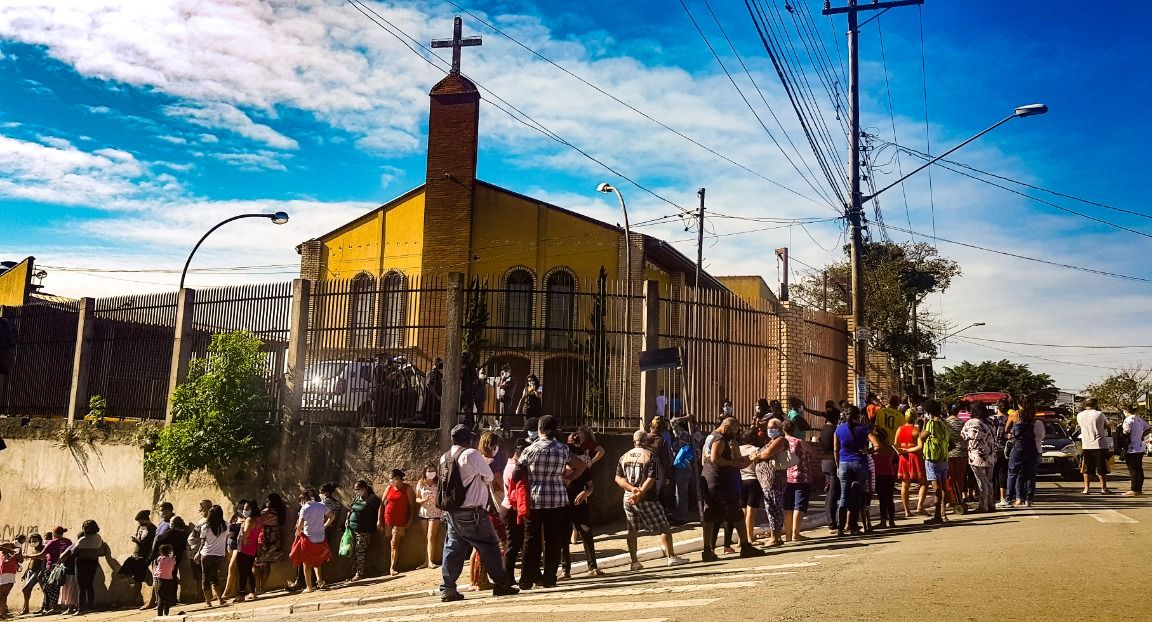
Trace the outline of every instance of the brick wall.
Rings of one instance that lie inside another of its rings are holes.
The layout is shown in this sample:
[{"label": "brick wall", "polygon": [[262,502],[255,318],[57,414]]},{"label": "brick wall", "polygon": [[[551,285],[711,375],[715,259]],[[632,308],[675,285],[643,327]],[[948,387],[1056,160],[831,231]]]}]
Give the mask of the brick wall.
[{"label": "brick wall", "polygon": [[430,95],[429,128],[422,261],[422,273],[427,274],[440,274],[454,271],[469,274],[473,187],[476,171],[480,96],[473,84],[462,76],[450,74],[433,88]]}]

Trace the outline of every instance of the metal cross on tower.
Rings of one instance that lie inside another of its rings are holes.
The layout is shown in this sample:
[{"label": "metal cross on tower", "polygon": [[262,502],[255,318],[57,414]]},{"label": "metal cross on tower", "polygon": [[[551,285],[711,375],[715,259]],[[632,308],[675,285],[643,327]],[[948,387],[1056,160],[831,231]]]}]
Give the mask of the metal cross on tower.
[{"label": "metal cross on tower", "polygon": [[463,47],[478,46],[482,45],[482,38],[478,36],[466,37],[462,37],[462,21],[460,16],[455,16],[454,21],[453,39],[438,39],[431,42],[431,48],[452,48],[452,57],[451,74],[456,75],[460,74],[461,48]]}]

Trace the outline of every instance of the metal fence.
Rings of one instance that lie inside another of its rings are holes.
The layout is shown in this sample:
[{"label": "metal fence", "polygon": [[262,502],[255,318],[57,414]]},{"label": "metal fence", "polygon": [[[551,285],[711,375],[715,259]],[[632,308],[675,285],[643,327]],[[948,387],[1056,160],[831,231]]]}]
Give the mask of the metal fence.
[{"label": "metal fence", "polygon": [[262,398],[252,415],[270,422],[277,420],[287,364],[286,358],[289,343],[292,294],[292,282],[244,285],[196,290],[193,311],[192,356],[202,358],[206,356],[213,335],[245,330],[262,340],[266,359],[262,376]]},{"label": "metal fence", "polygon": [[[803,312],[804,332],[804,348],[803,393],[800,397],[806,401],[808,408],[821,411],[826,400],[838,401],[848,397],[847,379],[848,375],[848,334],[844,318],[831,313],[805,308]],[[823,423],[806,414],[810,424],[815,427]]]},{"label": "metal fence", "polygon": [[307,423],[409,427],[437,427],[439,423],[441,373],[433,369],[435,362],[444,353],[446,282],[443,278],[407,276],[392,271],[379,280],[365,274],[349,280],[334,280],[315,283],[311,292],[307,341],[307,351],[301,417]]},{"label": "metal fence", "polygon": [[0,377],[0,413],[22,417],[65,417],[68,408],[75,351],[78,314],[78,302],[49,305],[36,304],[19,307],[4,307],[2,314],[8,320],[13,342],[13,350],[8,356],[11,372]]},{"label": "metal fence", "polygon": [[698,292],[690,287],[668,289],[660,298],[660,347],[679,347],[685,359],[683,369],[658,371],[657,387],[665,390],[670,414],[676,417],[684,413],[684,399],[703,425],[711,425],[719,417],[723,400],[732,400],[735,414],[742,422],[751,423],[756,401],[761,398],[770,399],[779,394],[781,364],[779,310],[773,301],[763,300],[751,303],[728,291],[701,288]]},{"label": "metal fence", "polygon": [[[88,396],[102,396],[107,404],[105,416],[112,419],[163,419],[166,407],[176,319],[177,296],[175,292],[121,296],[95,299],[91,363],[88,382]],[[86,405],[82,405],[82,412],[87,412]]]}]

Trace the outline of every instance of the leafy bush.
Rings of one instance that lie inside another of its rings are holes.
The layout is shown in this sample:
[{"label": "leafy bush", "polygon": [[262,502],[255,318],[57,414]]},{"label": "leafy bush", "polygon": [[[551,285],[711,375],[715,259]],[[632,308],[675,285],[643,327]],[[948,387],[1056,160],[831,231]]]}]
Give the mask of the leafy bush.
[{"label": "leafy bush", "polygon": [[194,358],[190,363],[187,379],[176,388],[173,397],[173,422],[161,431],[145,457],[144,470],[146,481],[164,488],[186,481],[195,471],[216,470],[234,463],[262,457],[270,439],[262,418],[251,416],[263,392],[261,379],[266,366],[266,355],[261,351],[262,341],[245,330],[226,334],[214,335],[205,358]]}]

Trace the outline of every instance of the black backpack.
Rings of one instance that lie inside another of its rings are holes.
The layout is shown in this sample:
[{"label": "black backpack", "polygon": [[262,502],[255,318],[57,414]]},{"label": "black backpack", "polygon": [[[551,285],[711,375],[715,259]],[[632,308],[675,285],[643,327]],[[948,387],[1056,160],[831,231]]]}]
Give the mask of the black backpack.
[{"label": "black backpack", "polygon": [[461,510],[466,500],[467,490],[461,478],[457,461],[465,449],[460,447],[459,451],[447,451],[438,468],[438,475],[439,485],[437,490],[436,505],[441,511],[450,512]]}]

